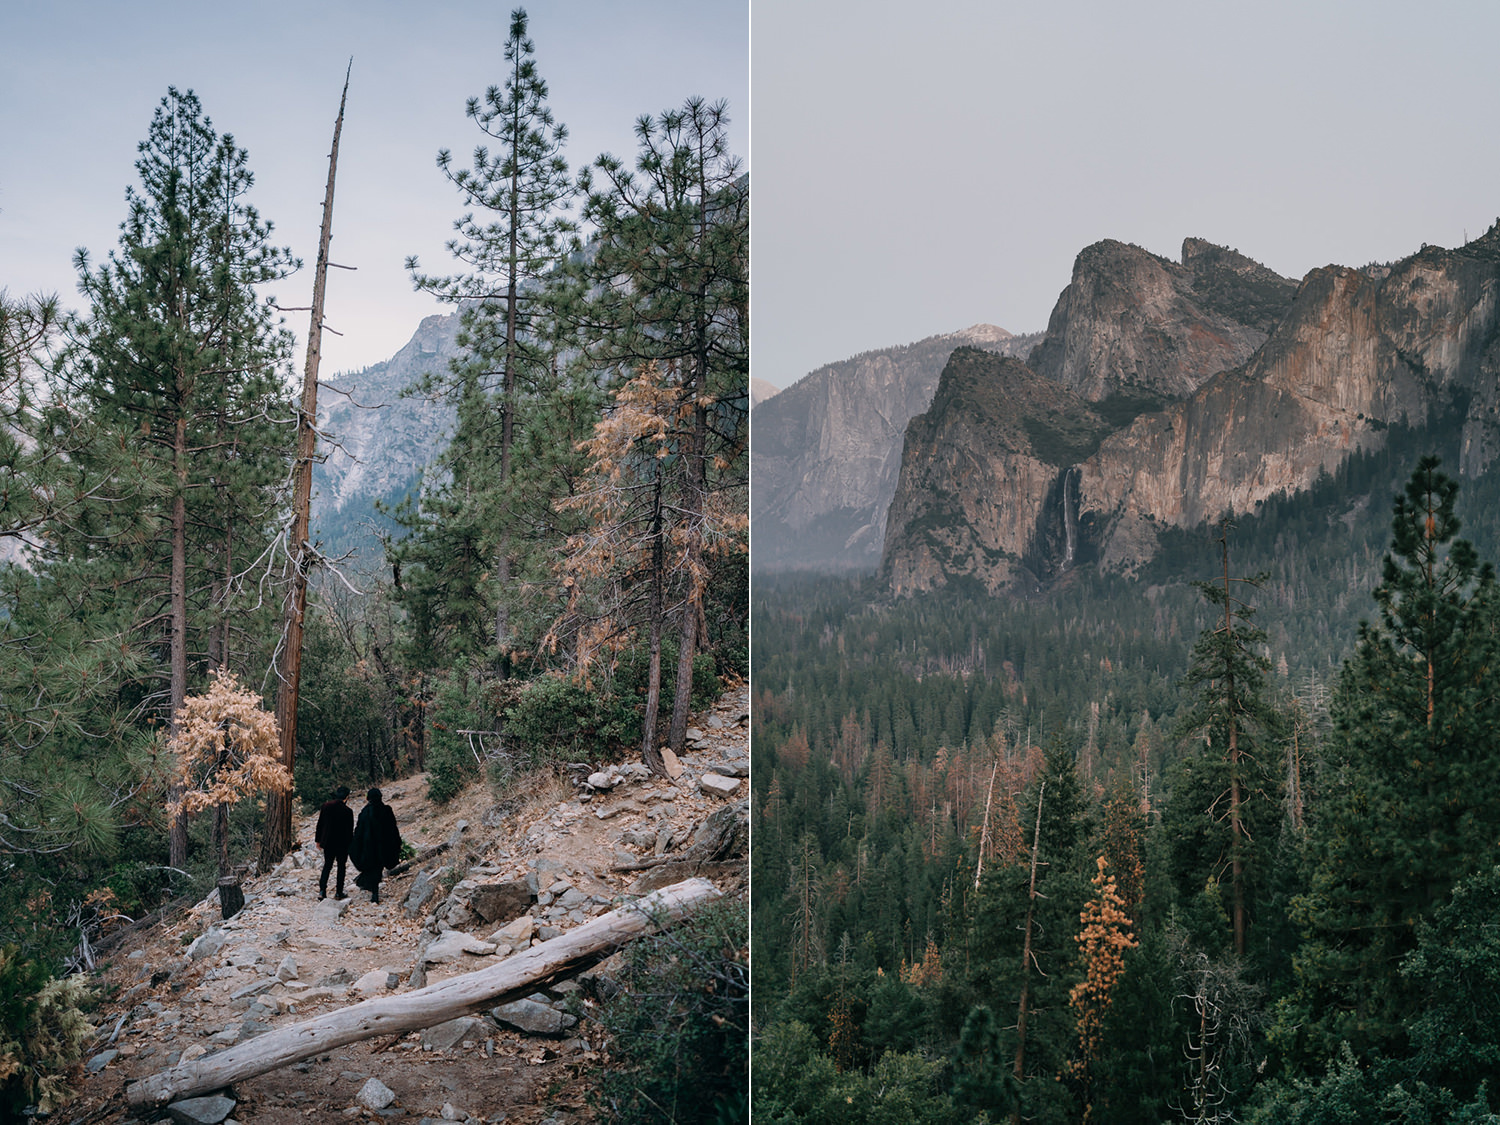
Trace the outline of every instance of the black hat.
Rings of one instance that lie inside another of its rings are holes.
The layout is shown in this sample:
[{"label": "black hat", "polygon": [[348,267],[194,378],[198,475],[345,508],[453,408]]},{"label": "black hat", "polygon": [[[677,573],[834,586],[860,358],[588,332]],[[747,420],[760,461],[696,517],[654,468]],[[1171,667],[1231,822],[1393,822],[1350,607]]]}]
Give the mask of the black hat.
[{"label": "black hat", "polygon": [[350,791],[347,786],[341,786],[335,789],[333,796],[336,800],[343,801],[349,796]]}]

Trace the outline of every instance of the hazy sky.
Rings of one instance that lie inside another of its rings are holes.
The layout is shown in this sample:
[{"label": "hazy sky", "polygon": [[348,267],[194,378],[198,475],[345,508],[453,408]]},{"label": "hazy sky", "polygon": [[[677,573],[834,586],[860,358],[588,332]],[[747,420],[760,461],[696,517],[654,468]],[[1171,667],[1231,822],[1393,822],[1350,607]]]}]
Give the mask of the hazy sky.
[{"label": "hazy sky", "polygon": [[1500,5],[1489,3],[1137,0],[1130,3],[842,0],[753,0],[752,15],[755,174],[753,196],[753,362],[755,375],[783,387],[816,367],[859,352],[989,321],[1015,332],[1042,330],[1079,250],[1104,237],[1134,243],[1176,261],[1187,235],[1226,244],[1295,279],[1326,263],[1359,265],[1478,236],[1500,215]]},{"label": "hazy sky", "polygon": [[[79,305],[71,253],[82,245],[97,263],[116,245],[138,144],[168,86],[195,90],[216,128],[247,148],[256,183],[248,200],[277,226],[273,238],[305,260],[305,269],[272,289],[283,305],[309,304],[330,139],[346,64],[354,56],[348,106],[341,142],[331,259],[359,270],[330,272],[326,323],[345,335],[324,337],[323,372],[352,370],[389,357],[407,341],[423,316],[449,310],[412,290],[402,262],[415,253],[429,272],[447,272],[452,262],[443,246],[460,211],[459,197],[434,166],[438,148],[451,147],[460,165],[483,137],[464,113],[466,99],[504,81],[503,47],[513,3],[374,0],[267,0],[247,5],[151,0],[53,0],[43,3],[0,2],[0,286],[14,295],[55,291],[71,306]],[[605,151],[633,160],[635,118],[679,105],[690,95],[729,100],[733,149],[748,157],[748,7],[743,0],[529,0],[530,32],[555,115],[571,132],[566,156],[575,170]],[[298,335],[298,370],[308,313],[289,313],[288,324]]]}]

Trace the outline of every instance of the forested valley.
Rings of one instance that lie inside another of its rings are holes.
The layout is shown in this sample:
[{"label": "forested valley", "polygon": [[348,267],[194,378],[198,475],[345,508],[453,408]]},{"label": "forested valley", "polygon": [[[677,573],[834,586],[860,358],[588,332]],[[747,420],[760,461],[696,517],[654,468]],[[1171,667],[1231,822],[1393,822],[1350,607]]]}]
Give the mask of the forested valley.
[{"label": "forested valley", "polygon": [[1432,1122],[1493,1120],[1500,1059],[1500,949],[1492,922],[1500,899],[1496,668],[1500,650],[1500,603],[1491,562],[1500,556],[1500,481],[1493,472],[1459,486],[1441,467],[1457,464],[1457,436],[1433,450],[1430,435],[1393,430],[1383,452],[1356,456],[1305,494],[1275,498],[1224,523],[1165,534],[1160,554],[1133,578],[1078,569],[1029,599],[998,599],[963,590],[891,602],[876,577],[756,576],[753,595],[755,1119],[765,1121]]},{"label": "forested valley", "polygon": [[[452,275],[406,263],[413,284],[463,312],[463,358],[413,390],[455,403],[456,428],[394,520],[382,557],[354,565],[298,543],[293,498],[303,361],[265,288],[302,265],[254,208],[250,158],[190,91],[167,90],[141,142],[114,250],[76,255],[81,310],[55,299],[1,293],[0,580],[0,1116],[61,1103],[85,1040],[89,998],[73,977],[120,928],[206,895],[220,877],[282,857],[291,799],[314,810],[339,783],[357,788],[425,770],[436,802],[486,776],[501,800],[533,770],[634,757],[661,772],[660,746],[681,749],[689,713],[747,674],[748,180],[728,145],[726,104],[696,98],[636,122],[637,152],[570,169],[521,10],[513,14],[501,80],[467,106],[479,142],[469,167],[444,150],[436,163],[456,191]],[[294,750],[277,749],[275,710],[299,570],[309,581]]]}]

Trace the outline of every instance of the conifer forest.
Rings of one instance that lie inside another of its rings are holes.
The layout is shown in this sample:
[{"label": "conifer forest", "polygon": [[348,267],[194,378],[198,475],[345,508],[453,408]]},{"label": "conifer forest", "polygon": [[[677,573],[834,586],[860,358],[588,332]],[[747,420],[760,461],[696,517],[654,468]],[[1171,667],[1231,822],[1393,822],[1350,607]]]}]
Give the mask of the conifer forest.
[{"label": "conifer forest", "polygon": [[1081,573],[1025,602],[960,591],[890,601],[874,576],[757,578],[752,606],[754,671],[754,1117],[757,1121],[1446,1122],[1494,1120],[1500,1064],[1500,950],[1493,921],[1500,894],[1496,676],[1500,613],[1493,563],[1500,545],[1494,475],[1459,485],[1415,435],[1395,435],[1385,453],[1357,458],[1312,491],[1177,537],[1136,579]]},{"label": "conifer forest", "polygon": [[[77,251],[78,301],[0,292],[0,542],[0,1119],[61,1105],[78,1073],[88,999],[72,989],[104,934],[201,900],[221,876],[273,867],[288,849],[292,809],[314,812],[337,784],[365,788],[425,770],[435,804],[482,780],[501,798],[530,776],[575,762],[638,762],[662,774],[662,747],[682,750],[689,716],[747,673],[748,179],[728,142],[729,104],[693,96],[672,107],[635,106],[634,152],[576,157],[553,113],[524,10],[514,11],[491,88],[466,106],[473,158],[441,151],[431,173],[452,185],[451,261],[406,263],[410,283],[462,313],[461,358],[410,390],[454,405],[454,431],[415,489],[386,513],[394,529],[372,559],[330,558],[294,489],[313,419],[301,393],[317,370],[294,346],[285,317],[263,288],[312,264],[315,247],[287,248],[257,208],[252,156],[191,90],[168,87],[142,130],[134,167],[121,166],[118,244]],[[293,745],[277,739],[290,645],[300,663]],[[328,206],[361,189],[311,167],[308,183],[329,176]],[[743,1061],[702,1081],[744,1085]]]}]

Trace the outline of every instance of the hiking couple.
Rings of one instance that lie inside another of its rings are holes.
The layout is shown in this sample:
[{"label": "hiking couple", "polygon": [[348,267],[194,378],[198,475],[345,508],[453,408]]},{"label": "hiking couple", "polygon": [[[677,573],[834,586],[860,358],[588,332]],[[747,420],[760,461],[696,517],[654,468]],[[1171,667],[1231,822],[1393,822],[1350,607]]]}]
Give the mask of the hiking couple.
[{"label": "hiking couple", "polygon": [[325,855],[319,886],[319,900],[326,898],[329,873],[337,865],[335,899],[345,899],[344,886],[347,860],[351,859],[360,872],[355,881],[356,885],[371,892],[373,903],[379,903],[379,886],[384,869],[395,866],[399,861],[402,843],[394,812],[384,801],[380,789],[371,787],[366,796],[367,801],[355,825],[353,811],[347,806],[348,788],[341,785],[321,808],[314,839]]}]

